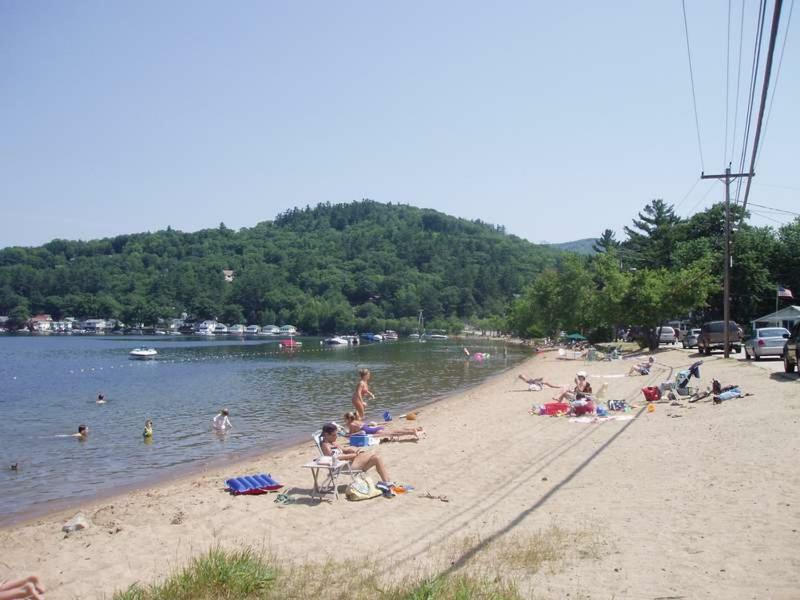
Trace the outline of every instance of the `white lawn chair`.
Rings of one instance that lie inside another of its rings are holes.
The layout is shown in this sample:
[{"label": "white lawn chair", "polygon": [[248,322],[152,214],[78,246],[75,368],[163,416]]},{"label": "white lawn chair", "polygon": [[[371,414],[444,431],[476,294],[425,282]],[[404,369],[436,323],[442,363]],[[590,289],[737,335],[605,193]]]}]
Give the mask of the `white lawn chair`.
[{"label": "white lawn chair", "polygon": [[[339,476],[343,474],[348,475],[351,482],[355,474],[362,472],[359,470],[353,469],[349,461],[337,461],[332,457],[324,456],[322,449],[322,431],[318,430],[312,436],[319,455],[316,459],[302,466],[312,471],[313,481],[312,499],[317,494],[321,499],[323,494],[332,493],[334,498],[338,500],[338,494]],[[324,473],[321,483],[320,481],[320,472]]]}]

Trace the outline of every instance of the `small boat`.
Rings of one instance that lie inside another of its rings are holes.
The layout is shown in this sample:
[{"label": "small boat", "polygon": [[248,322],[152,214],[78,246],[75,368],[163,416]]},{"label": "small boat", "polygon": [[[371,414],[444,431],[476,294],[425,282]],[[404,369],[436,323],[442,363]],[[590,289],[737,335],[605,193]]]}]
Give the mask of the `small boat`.
[{"label": "small boat", "polygon": [[411,339],[419,339],[420,337],[421,336],[417,333],[412,333],[411,335],[410,333],[408,337]]},{"label": "small boat", "polygon": [[282,348],[289,349],[298,348],[302,346],[302,342],[296,340],[292,338],[280,340],[279,345]]},{"label": "small boat", "polygon": [[448,340],[448,336],[444,334],[439,334],[433,333],[427,335],[428,339],[433,340]]},{"label": "small boat", "polygon": [[142,360],[146,360],[155,359],[158,353],[154,348],[140,347],[142,348],[136,348],[129,352],[129,358],[133,359]]},{"label": "small boat", "polygon": [[383,339],[387,341],[395,341],[399,339],[399,337],[396,331],[390,330],[386,330],[383,335]]},{"label": "small boat", "polygon": [[380,334],[367,333],[363,333],[360,337],[364,340],[374,342],[378,342],[383,341],[383,336]]},{"label": "small boat", "polygon": [[335,336],[323,339],[326,345],[339,346],[343,345],[345,346],[349,344],[349,341],[343,337],[339,336]]}]

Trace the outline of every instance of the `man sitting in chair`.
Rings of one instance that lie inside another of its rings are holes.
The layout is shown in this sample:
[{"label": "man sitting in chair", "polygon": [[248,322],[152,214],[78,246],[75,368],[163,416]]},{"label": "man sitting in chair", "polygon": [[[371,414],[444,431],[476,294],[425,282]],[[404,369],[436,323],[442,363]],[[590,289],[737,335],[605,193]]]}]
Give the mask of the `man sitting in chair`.
[{"label": "man sitting in chair", "polygon": [[323,426],[322,431],[322,438],[321,449],[324,456],[332,457],[333,460],[345,461],[350,462],[353,469],[360,470],[364,472],[371,468],[375,467],[381,479],[379,484],[383,483],[389,486],[393,485],[389,477],[388,472],[381,457],[375,454],[367,453],[362,449],[351,449],[346,451],[342,449],[335,443],[338,435],[338,428],[336,424],[332,423],[328,423]]}]

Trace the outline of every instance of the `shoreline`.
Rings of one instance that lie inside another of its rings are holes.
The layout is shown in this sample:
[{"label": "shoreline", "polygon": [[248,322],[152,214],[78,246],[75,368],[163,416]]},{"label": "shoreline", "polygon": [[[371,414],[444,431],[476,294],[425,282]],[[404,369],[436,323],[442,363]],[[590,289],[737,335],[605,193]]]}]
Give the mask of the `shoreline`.
[{"label": "shoreline", "polygon": [[[459,573],[514,584],[522,597],[549,598],[668,597],[795,598],[800,578],[794,551],[800,539],[800,515],[792,499],[800,493],[800,468],[785,457],[800,451],[796,430],[800,408],[796,377],[777,373],[778,364],[704,357],[699,386],[706,387],[713,377],[754,394],[715,405],[708,398],[695,403],[662,401],[652,410],[634,410],[625,421],[590,421],[529,415],[530,405],[548,402],[552,393],[530,391],[516,376],[520,372],[556,383],[570,382],[578,369],[588,371],[592,384],[609,383],[605,399],[634,399],[639,409],[647,408],[639,389],[667,380],[698,358],[688,351],[660,351],[657,366],[649,376],[625,377],[631,362],[559,361],[552,353],[532,356],[467,390],[426,405],[417,421],[429,435],[419,442],[383,444],[375,448],[395,481],[416,487],[411,493],[359,502],[311,500],[311,473],[301,467],[316,454],[311,440],[262,457],[84,505],[89,528],[66,535],[60,529],[68,514],[64,511],[0,531],[0,545],[6,550],[0,566],[0,579],[37,573],[53,598],[110,598],[116,590],[159,581],[210,548],[262,551],[287,568],[308,566],[309,573],[366,559],[379,582]],[[292,503],[274,504],[275,494],[234,497],[222,491],[222,481],[234,471],[269,472],[286,484]],[[320,543],[322,533],[325,540],[344,540],[348,543]],[[642,557],[655,564],[642,570]]]},{"label": "shoreline", "polygon": [[[242,450],[232,454],[199,461],[178,467],[173,471],[155,477],[153,481],[125,484],[79,499],[72,500],[65,498],[60,499],[5,516],[0,516],[0,532],[11,530],[54,517],[60,517],[65,521],[78,513],[90,508],[99,503],[111,502],[118,498],[142,491],[157,490],[170,485],[185,484],[199,477],[213,476],[225,469],[235,470],[259,462],[263,462],[282,453],[300,449],[310,445],[304,439],[321,426],[322,422],[317,426],[311,427],[307,436],[299,434],[268,448]],[[440,396],[407,409],[404,412],[417,412],[478,388],[502,376],[510,370],[521,366],[536,357],[536,352],[515,365],[501,369],[480,382],[470,387],[455,389]]]}]

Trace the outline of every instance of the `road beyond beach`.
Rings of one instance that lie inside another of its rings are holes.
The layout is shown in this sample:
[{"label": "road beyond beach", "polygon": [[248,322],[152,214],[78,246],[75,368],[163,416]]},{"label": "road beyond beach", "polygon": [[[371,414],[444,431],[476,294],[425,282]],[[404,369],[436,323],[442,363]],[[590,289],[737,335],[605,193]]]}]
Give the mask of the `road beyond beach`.
[{"label": "road beyond beach", "polygon": [[[796,598],[800,585],[800,467],[799,462],[800,383],[796,376],[775,372],[771,361],[752,363],[672,350],[656,354],[656,368],[648,377],[622,377],[633,361],[591,362],[557,360],[554,353],[544,353],[468,391],[425,408],[416,423],[425,427],[429,437],[418,442],[383,444],[377,447],[395,481],[416,487],[408,494],[359,502],[316,502],[309,499],[311,475],[300,467],[316,455],[311,442],[250,461],[83,506],[90,527],[65,536],[60,527],[78,511],[58,513],[0,531],[0,579],[37,573],[48,588],[47,598],[102,598],[137,581],[148,583],[164,576],[210,546],[264,548],[290,563],[369,558],[388,580],[461,570],[514,582],[524,598]],[[608,382],[604,400],[625,399],[638,405],[630,420],[586,423],[529,414],[530,405],[547,402],[553,390],[532,392],[516,377],[520,372],[555,383],[570,383],[577,370],[587,370],[595,391]],[[708,398],[695,403],[657,403],[649,413],[639,389],[665,380],[702,357],[700,386],[710,385],[712,377],[754,395],[714,405]],[[293,502],[283,507],[273,502],[274,495],[233,497],[222,490],[227,476],[266,472],[288,485]]]}]

